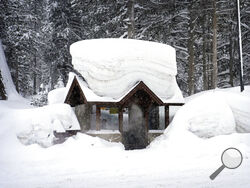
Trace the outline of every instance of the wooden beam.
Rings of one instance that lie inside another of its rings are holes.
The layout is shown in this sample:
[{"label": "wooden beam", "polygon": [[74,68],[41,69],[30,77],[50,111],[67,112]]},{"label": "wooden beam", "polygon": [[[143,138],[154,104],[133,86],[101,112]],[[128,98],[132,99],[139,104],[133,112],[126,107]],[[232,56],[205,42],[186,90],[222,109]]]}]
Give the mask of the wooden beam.
[{"label": "wooden beam", "polygon": [[119,108],[119,112],[118,116],[119,120],[119,130],[122,134],[123,130],[123,108]]},{"label": "wooden beam", "polygon": [[165,128],[167,128],[169,124],[169,106],[167,106],[169,105],[165,106]]},{"label": "wooden beam", "polygon": [[164,103],[163,106],[182,106],[186,103]]},{"label": "wooden beam", "polygon": [[104,107],[119,107],[119,106],[118,102],[107,102],[95,101],[91,101],[93,102],[88,102],[88,104],[93,105],[98,105]]},{"label": "wooden beam", "polygon": [[100,119],[101,115],[101,111],[100,106],[96,106],[96,129],[97,131],[100,130],[101,126],[100,123],[101,123]]}]

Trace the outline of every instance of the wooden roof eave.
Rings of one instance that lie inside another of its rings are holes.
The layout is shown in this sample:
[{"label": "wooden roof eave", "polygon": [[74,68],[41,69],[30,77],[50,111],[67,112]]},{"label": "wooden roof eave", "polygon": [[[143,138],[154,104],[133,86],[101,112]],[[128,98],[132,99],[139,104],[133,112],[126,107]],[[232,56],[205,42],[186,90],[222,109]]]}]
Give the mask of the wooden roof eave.
[{"label": "wooden roof eave", "polygon": [[120,106],[119,102],[111,102],[105,101],[107,102],[103,101],[88,101],[90,102],[86,102],[91,105],[95,105],[103,107],[119,107]]},{"label": "wooden roof eave", "polygon": [[80,84],[79,84],[77,79],[75,75],[69,90],[65,99],[64,103],[70,104],[70,97],[72,93],[75,86],[78,86],[80,89],[80,94],[81,98],[84,102],[84,104],[96,105],[104,107],[119,107],[117,108],[124,106],[124,105],[129,98],[139,90],[141,89],[148,93],[153,100],[155,102],[160,106],[181,106],[185,104],[183,103],[165,103],[142,81],[140,81],[140,83],[128,93],[119,101],[114,102],[106,101],[87,101],[87,99],[84,94],[84,93],[81,88]]}]

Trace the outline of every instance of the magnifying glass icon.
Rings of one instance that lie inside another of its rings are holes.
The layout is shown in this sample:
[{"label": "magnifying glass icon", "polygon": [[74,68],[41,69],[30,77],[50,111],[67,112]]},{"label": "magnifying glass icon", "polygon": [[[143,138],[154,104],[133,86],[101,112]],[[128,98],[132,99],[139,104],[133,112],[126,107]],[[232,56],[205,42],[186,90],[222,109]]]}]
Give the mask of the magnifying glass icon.
[{"label": "magnifying glass icon", "polygon": [[213,180],[214,180],[221,171],[225,168],[231,169],[235,169],[239,167],[241,164],[243,160],[243,158],[242,154],[238,149],[234,148],[228,148],[222,153],[221,158],[222,164],[214,173],[210,175],[210,179]]}]

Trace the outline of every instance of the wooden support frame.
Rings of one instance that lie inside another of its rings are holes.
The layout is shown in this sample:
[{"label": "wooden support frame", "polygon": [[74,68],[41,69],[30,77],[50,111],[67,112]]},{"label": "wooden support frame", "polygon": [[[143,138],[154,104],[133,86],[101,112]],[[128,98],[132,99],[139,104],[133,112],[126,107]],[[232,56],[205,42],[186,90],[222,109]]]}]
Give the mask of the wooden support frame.
[{"label": "wooden support frame", "polygon": [[118,118],[119,122],[119,130],[122,134],[123,130],[123,108],[119,108]]},{"label": "wooden support frame", "polygon": [[167,105],[163,108],[165,108],[165,130],[168,126],[170,121],[169,118],[169,105]]},{"label": "wooden support frame", "polygon": [[[68,92],[66,98],[64,102],[70,104],[71,106],[75,106],[81,104],[91,105],[96,105],[96,129],[97,131],[101,130],[102,126],[101,117],[101,111],[100,107],[114,107],[119,109],[119,115],[118,113],[119,123],[119,130],[122,134],[123,130],[123,108],[128,107],[133,102],[137,103],[143,110],[145,120],[145,125],[147,132],[149,129],[149,112],[150,106],[154,105],[159,106],[164,106],[165,116],[165,128],[167,128],[170,122],[169,111],[169,106],[181,106],[185,103],[176,103],[172,102],[168,103],[164,102],[142,81],[136,84],[127,95],[124,96],[121,100],[117,101],[116,100],[112,101],[88,101],[82,89],[80,84],[78,83],[79,79],[75,76]],[[152,100],[147,102],[147,100],[139,99],[137,95],[141,95]]]},{"label": "wooden support frame", "polygon": [[98,132],[101,128],[101,110],[100,106],[96,105],[96,129]]}]

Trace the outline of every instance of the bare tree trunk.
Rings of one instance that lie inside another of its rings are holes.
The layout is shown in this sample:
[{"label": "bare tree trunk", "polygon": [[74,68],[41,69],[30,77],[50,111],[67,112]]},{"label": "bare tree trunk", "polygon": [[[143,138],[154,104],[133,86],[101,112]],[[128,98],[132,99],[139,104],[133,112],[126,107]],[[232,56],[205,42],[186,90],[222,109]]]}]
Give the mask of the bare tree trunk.
[{"label": "bare tree trunk", "polygon": [[202,17],[203,15],[202,22],[203,22],[202,25],[203,26],[202,30],[203,34],[202,32],[203,39],[202,54],[202,61],[203,65],[202,63],[203,69],[203,90],[208,90],[208,83],[207,66],[206,56],[207,42],[207,38],[206,34],[207,22],[206,24],[207,19],[206,14],[208,14],[204,11],[206,11],[206,5],[205,7],[206,2],[203,0],[202,3],[203,14]]},{"label": "bare tree trunk", "polygon": [[128,5],[127,3],[128,11],[128,15],[129,19],[128,26],[128,38],[134,38],[135,32],[135,26],[134,11],[134,0],[128,0]]},{"label": "bare tree trunk", "polygon": [[202,63],[203,67],[203,90],[208,90],[208,83],[207,68],[206,53],[206,46],[207,42],[205,38],[205,35],[203,38],[203,54],[202,59],[203,65]]},{"label": "bare tree trunk", "polygon": [[[19,93],[19,63],[17,60],[16,63],[17,61],[16,66],[16,73],[15,71],[16,84],[15,82],[17,92]],[[16,58],[17,58],[17,57],[16,56]]]},{"label": "bare tree trunk", "polygon": [[216,88],[217,86],[217,77],[218,73],[217,56],[217,23],[216,6],[216,0],[213,0],[213,25],[212,23],[213,27],[213,39],[212,44],[213,44],[212,48],[213,58],[212,60],[213,64],[212,83],[212,88]]},{"label": "bare tree trunk", "polygon": [[[34,55],[34,60],[33,75],[33,95],[34,95],[38,94],[36,93],[37,85],[37,59],[36,55],[37,57],[36,49],[37,51],[36,47],[32,47],[35,48]],[[37,21],[35,21],[34,25],[34,29],[36,33],[37,31]],[[37,10],[36,3],[38,2],[35,2],[35,15],[37,15]]]},{"label": "bare tree trunk", "polygon": [[230,57],[229,62],[229,77],[230,75],[229,79],[229,83],[232,87],[234,86],[233,81],[233,64],[234,60],[233,53],[233,41],[231,36],[230,38],[229,53]]},{"label": "bare tree trunk", "polygon": [[36,77],[37,79],[37,75],[36,68],[37,64],[36,60],[37,62],[36,53],[35,51],[34,63],[33,78],[33,95],[34,95],[38,94],[36,92],[37,85],[36,82],[37,84],[37,80]]},{"label": "bare tree trunk", "polygon": [[243,63],[242,48],[242,44],[241,29],[241,20],[240,16],[241,18],[240,13],[240,1],[238,0],[236,1],[237,5],[237,16],[238,20],[237,18],[238,35],[239,51],[239,61],[240,65],[239,63],[240,67],[239,65],[240,71],[240,83],[241,93],[244,89],[243,74]]},{"label": "bare tree trunk", "polygon": [[[19,93],[19,62],[20,64],[18,56],[19,58],[18,54],[17,56],[19,50],[20,50],[18,45],[14,50],[15,52],[15,54],[16,58],[15,56],[16,61],[15,66],[16,64],[16,70],[15,68],[16,72],[15,71],[16,84],[15,82],[17,92]],[[17,30],[19,34],[20,30],[19,25],[17,25]],[[16,19],[18,22],[19,23],[19,20],[18,13]]]},{"label": "bare tree trunk", "polygon": [[[188,62],[188,94],[190,95],[194,94],[194,16],[192,11],[190,10],[190,16],[189,25],[189,29],[188,48],[188,55],[189,53]],[[189,6],[191,7],[190,9],[192,8],[192,5]]]}]

